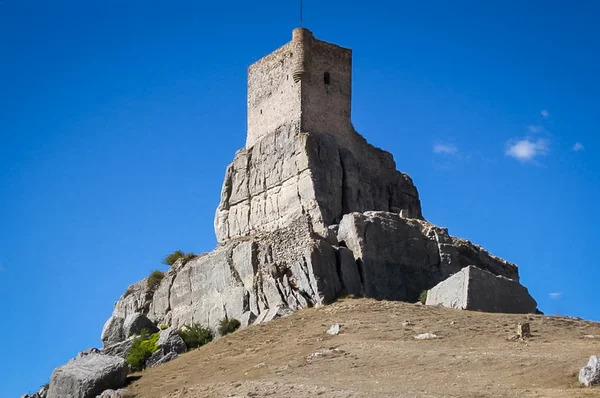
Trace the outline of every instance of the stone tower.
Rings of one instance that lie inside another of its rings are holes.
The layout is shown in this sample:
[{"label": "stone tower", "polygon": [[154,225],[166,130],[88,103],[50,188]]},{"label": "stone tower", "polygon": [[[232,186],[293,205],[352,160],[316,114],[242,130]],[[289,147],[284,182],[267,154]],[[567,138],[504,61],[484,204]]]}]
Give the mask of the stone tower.
[{"label": "stone tower", "polygon": [[[102,340],[108,353],[129,336],[126,326],[141,313],[157,325],[168,324],[175,328],[198,322],[215,330],[223,318],[237,318],[244,325],[263,322],[299,309],[329,303],[346,294],[390,300],[416,301],[420,294],[464,268],[473,265],[488,272],[490,281],[498,275],[518,283],[518,269],[515,265],[492,255],[468,241],[450,236],[446,228],[437,227],[423,219],[418,190],[408,175],[399,171],[391,154],[371,145],[353,129],[350,117],[351,83],[351,50],[317,40],[307,29],[295,29],[292,41],[249,67],[247,145],[236,152],[232,163],[227,167],[214,223],[218,245],[214,250],[189,260],[177,260],[156,289],[151,291],[146,279],[130,286],[118,302],[102,333]],[[516,302],[512,292],[528,295],[527,290],[519,289],[492,297],[511,303]]]},{"label": "stone tower", "polygon": [[291,41],[250,66],[248,72],[248,128],[245,148],[237,152],[234,160],[227,170],[219,205],[215,219],[215,230],[219,243],[230,239],[275,231],[302,217],[308,217],[312,231],[321,236],[327,236],[329,227],[338,223],[344,214],[373,210],[394,212],[406,217],[423,218],[417,190],[409,176],[397,171],[392,155],[372,146],[354,130],[351,121],[351,97],[352,55],[351,50],[316,39],[308,29],[298,28],[293,31]]},{"label": "stone tower", "polygon": [[339,143],[347,142],[353,131],[351,120],[351,86],[352,56],[351,50],[316,39],[308,29],[298,28],[292,32],[292,41],[251,65],[248,72],[248,131],[246,148],[250,148],[262,137],[280,129],[291,128],[297,132],[325,133],[334,135]]}]

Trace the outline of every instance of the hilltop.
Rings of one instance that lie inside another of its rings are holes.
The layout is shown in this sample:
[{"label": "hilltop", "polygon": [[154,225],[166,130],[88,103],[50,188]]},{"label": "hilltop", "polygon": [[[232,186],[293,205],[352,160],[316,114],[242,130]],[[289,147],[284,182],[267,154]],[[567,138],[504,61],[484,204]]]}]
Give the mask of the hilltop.
[{"label": "hilltop", "polygon": [[[597,353],[600,342],[600,323],[564,317],[483,313],[368,299],[345,299],[328,306],[300,310],[289,316],[264,324],[250,326],[186,354],[171,362],[135,375],[129,389],[137,397],[167,397],[171,398],[276,396],[281,397],[524,397],[600,397],[599,388],[583,389],[577,381],[577,373],[591,355]],[[523,340],[514,339],[518,322],[530,322],[533,337]],[[415,340],[414,336],[428,331],[440,337],[433,340]],[[329,335],[325,332],[335,322],[341,325],[340,335]]]}]

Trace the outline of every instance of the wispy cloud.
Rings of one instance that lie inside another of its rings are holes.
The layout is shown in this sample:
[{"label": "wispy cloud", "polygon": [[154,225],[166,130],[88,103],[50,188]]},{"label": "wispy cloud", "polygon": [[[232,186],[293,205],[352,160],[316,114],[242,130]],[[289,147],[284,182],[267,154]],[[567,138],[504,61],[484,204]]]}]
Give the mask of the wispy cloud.
[{"label": "wispy cloud", "polygon": [[550,115],[548,111],[549,110],[543,109],[545,110],[541,110],[540,113],[544,118],[548,118]]},{"label": "wispy cloud", "polygon": [[551,292],[553,293],[549,293],[549,297],[554,300],[555,300],[559,299],[562,295],[562,292]]},{"label": "wispy cloud", "polygon": [[537,133],[544,132],[544,127],[540,125],[529,125],[528,128],[529,132],[532,133]]},{"label": "wispy cloud", "polygon": [[458,149],[455,145],[451,144],[435,144],[433,147],[433,152],[437,154],[446,154],[455,155],[458,153]]},{"label": "wispy cloud", "polygon": [[506,155],[517,159],[523,162],[530,161],[539,156],[546,155],[549,151],[549,145],[547,140],[541,139],[534,140],[530,138],[523,139],[509,142],[508,147],[505,153]]},{"label": "wispy cloud", "polygon": [[576,152],[581,151],[583,151],[585,149],[583,144],[580,142],[576,142],[572,148],[572,150]]}]

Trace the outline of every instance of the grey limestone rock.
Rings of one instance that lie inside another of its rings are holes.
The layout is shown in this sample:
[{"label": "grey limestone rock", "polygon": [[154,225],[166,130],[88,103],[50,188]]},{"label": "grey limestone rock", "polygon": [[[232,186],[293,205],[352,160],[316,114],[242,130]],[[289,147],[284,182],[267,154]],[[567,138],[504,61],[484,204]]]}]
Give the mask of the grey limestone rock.
[{"label": "grey limestone rock", "polygon": [[[264,136],[251,147],[237,152],[234,161],[227,169],[219,206],[215,218],[215,230],[219,243],[236,237],[247,236],[257,232],[271,232],[287,225],[293,220],[305,214],[309,214],[314,231],[324,237],[328,236],[327,226],[338,223],[344,214],[354,211],[378,210],[401,212],[417,218],[422,218],[418,192],[411,179],[405,174],[398,172],[392,155],[370,145],[354,131],[348,144],[353,150],[340,146],[334,137],[327,134],[295,133],[286,128]],[[354,153],[360,153],[360,158],[355,157]]]},{"label": "grey limestone rock", "polygon": [[535,313],[538,304],[529,294],[527,289],[514,280],[495,275],[488,271],[480,269],[474,266],[468,266],[446,280],[433,287],[428,293],[426,303],[428,305],[441,305],[447,307],[468,310],[475,310],[489,312],[516,313]]},{"label": "grey limestone rock", "polygon": [[85,350],[80,352],[77,354],[77,358],[78,358],[91,354],[98,353],[101,351],[96,348],[89,348]]},{"label": "grey limestone rock", "polygon": [[126,389],[119,389],[117,390],[109,389],[104,391],[99,395],[95,398],[127,398],[131,396]]},{"label": "grey limestone rock", "polygon": [[100,394],[105,390],[110,389],[117,389],[123,386],[127,377],[128,368],[123,358],[93,353],[70,361],[66,364],[54,370],[50,382],[47,398],[93,398]]},{"label": "grey limestone rock", "polygon": [[344,247],[339,247],[337,251],[340,278],[346,294],[352,294],[356,296],[363,296],[362,287],[362,282],[357,263],[351,250]]},{"label": "grey limestone rock", "polygon": [[[177,358],[178,358],[179,354],[175,352],[172,351],[165,354],[160,353],[160,355],[153,355],[147,360],[146,365],[149,368],[158,366],[171,361]],[[155,353],[156,354],[159,352]]]},{"label": "grey limestone rock", "polygon": [[587,365],[580,370],[579,375],[579,381],[586,386],[591,386],[600,385],[600,356],[591,356]]},{"label": "grey limestone rock", "polygon": [[105,355],[117,356],[122,358],[126,358],[133,344],[134,340],[134,336],[131,337],[118,343],[113,344],[105,347],[99,352]]},{"label": "grey limestone rock", "polygon": [[159,338],[157,342],[157,345],[161,351],[165,354],[171,352],[175,352],[179,354],[187,351],[186,345],[184,341],[180,336],[175,329],[171,328],[167,328],[169,329],[161,330],[160,333]]},{"label": "grey limestone rock", "polygon": [[286,316],[292,313],[290,309],[284,306],[277,306],[264,311],[254,322],[254,324],[258,324],[268,322],[274,319],[281,318]]},{"label": "grey limestone rock", "polygon": [[430,288],[467,265],[473,264],[499,275],[518,280],[518,271],[516,266],[494,256],[465,240],[451,237],[446,229],[435,226],[423,220],[406,218],[395,213],[370,211],[363,213],[353,213],[345,215],[340,223],[338,234],[338,241],[352,252],[358,265],[358,272],[361,279],[363,296],[381,299],[409,301],[414,302],[422,291]]},{"label": "grey limestone rock", "polygon": [[48,396],[49,384],[44,384],[37,393],[38,397],[41,398],[45,398]]},{"label": "grey limestone rock", "polygon": [[103,328],[101,335],[101,339],[104,346],[112,345],[118,343],[122,341],[126,338],[123,330],[124,318],[116,315],[113,315],[108,319]]},{"label": "grey limestone rock", "polygon": [[239,319],[241,327],[245,327],[252,324],[256,319],[257,318],[253,311],[247,311],[243,313]]},{"label": "grey limestone rock", "polygon": [[143,332],[141,331],[146,329],[149,334],[155,333],[159,331],[159,329],[146,315],[138,313],[135,313],[128,315],[124,322],[123,327],[123,333],[125,336],[127,338],[134,335],[139,335]]}]

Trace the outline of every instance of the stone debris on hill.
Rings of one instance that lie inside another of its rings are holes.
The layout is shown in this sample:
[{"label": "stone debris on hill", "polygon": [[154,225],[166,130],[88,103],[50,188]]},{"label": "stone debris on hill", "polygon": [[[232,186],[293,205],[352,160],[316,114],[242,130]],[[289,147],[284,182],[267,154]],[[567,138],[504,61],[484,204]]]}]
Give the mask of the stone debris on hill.
[{"label": "stone debris on hill", "polygon": [[414,336],[414,339],[419,340],[430,340],[440,338],[436,334],[428,332],[426,333],[424,333]]},{"label": "stone debris on hill", "polygon": [[593,386],[600,385],[600,356],[591,356],[587,365],[580,370],[579,375],[579,381],[586,386]]},{"label": "stone debris on hill", "polygon": [[334,324],[327,330],[327,334],[332,335],[338,335],[340,331],[340,325],[338,324]]}]

